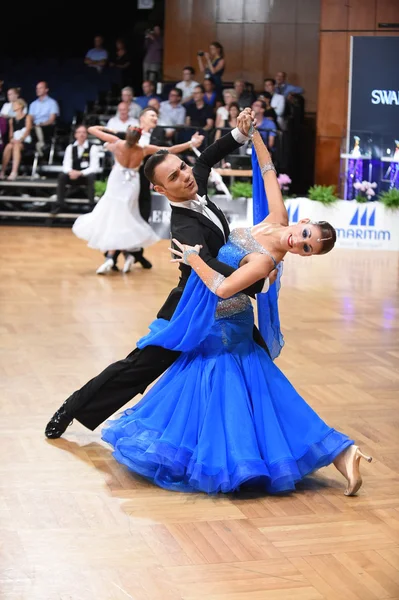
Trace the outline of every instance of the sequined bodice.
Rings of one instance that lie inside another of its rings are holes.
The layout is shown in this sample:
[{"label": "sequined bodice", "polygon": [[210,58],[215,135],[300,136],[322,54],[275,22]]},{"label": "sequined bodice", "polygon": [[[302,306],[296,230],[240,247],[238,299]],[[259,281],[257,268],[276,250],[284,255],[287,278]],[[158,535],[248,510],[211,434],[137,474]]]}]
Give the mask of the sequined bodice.
[{"label": "sequined bodice", "polygon": [[276,266],[276,261],[269,251],[264,248],[260,243],[255,240],[251,232],[252,227],[235,229],[230,235],[227,242],[220,250],[218,254],[218,259],[223,262],[235,268],[238,268],[241,261],[248,254],[257,252],[268,255]]},{"label": "sequined bodice", "polygon": [[[217,259],[235,268],[238,268],[242,259],[247,255],[256,252],[269,255],[276,267],[276,262],[273,256],[260,244],[254,238],[251,232],[251,228],[238,228],[231,233],[226,244],[220,249]],[[232,297],[224,300],[219,300],[216,311],[216,319],[226,319],[247,311],[251,314],[251,318],[253,318],[252,304],[248,296],[242,293],[239,293]]]}]

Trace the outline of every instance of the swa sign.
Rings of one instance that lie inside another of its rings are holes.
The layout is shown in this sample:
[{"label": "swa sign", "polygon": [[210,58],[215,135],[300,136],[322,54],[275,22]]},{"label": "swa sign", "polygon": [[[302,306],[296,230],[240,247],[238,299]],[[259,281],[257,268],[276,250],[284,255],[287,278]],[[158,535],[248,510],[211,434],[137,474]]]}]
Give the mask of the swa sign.
[{"label": "swa sign", "polygon": [[399,106],[399,91],[389,90],[373,90],[371,93],[371,103],[374,104],[395,105]]}]

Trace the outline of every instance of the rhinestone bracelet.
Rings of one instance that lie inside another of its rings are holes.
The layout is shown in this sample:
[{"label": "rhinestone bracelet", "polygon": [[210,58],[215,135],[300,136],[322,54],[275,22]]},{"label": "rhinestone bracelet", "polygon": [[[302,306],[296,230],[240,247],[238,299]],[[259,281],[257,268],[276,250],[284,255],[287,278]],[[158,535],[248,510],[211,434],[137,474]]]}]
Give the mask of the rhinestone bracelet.
[{"label": "rhinestone bracelet", "polygon": [[189,255],[194,254],[199,255],[199,253],[196,249],[192,248],[189,249],[184,251],[182,256],[184,264],[189,265],[188,259]]},{"label": "rhinestone bracelet", "polygon": [[274,164],[270,161],[261,167],[261,172],[262,178],[266,172],[269,171],[274,171],[276,174],[276,170]]}]

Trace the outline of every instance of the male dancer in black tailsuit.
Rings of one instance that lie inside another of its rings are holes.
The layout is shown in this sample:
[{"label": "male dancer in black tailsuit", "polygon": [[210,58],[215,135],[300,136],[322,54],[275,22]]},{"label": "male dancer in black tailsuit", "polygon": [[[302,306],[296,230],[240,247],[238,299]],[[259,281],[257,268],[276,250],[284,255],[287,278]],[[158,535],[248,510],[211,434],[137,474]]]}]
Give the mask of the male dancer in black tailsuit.
[{"label": "male dancer in black tailsuit", "polygon": [[[190,167],[177,156],[170,155],[166,150],[161,150],[148,160],[145,168],[146,176],[156,183],[155,189],[167,197],[172,206],[171,223],[172,237],[185,244],[202,246],[200,255],[209,266],[226,277],[235,272],[233,268],[217,260],[217,254],[229,236],[229,225],[223,213],[207,196],[207,184],[211,168],[246,141],[252,118],[250,109],[245,109],[238,118],[238,127],[207,148],[198,159],[194,167]],[[124,359],[112,364],[70,396],[56,412],[46,426],[45,435],[49,438],[59,438],[72,420],[76,419],[87,428],[93,430],[139,393],[144,393],[145,389],[173,364],[181,353],[156,346],[148,346],[141,349],[135,349]],[[181,274],[177,287],[173,289],[158,314],[158,318],[171,319],[180,299],[191,271],[190,266],[179,264]],[[270,281],[261,280],[244,292],[253,297],[267,288]],[[254,340],[265,348],[265,344],[258,331],[254,327]]]}]

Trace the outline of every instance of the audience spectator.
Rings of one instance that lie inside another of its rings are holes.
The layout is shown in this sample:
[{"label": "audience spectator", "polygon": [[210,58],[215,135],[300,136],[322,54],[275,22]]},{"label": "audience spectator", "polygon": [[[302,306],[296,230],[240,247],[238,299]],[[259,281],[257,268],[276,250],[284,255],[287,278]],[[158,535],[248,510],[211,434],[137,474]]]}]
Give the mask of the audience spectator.
[{"label": "audience spectator", "polygon": [[138,126],[139,122],[136,118],[132,118],[129,114],[129,106],[127,102],[122,101],[118,105],[117,114],[113,117],[110,118],[106,125],[107,128],[112,130],[116,132],[126,132],[129,126]]},{"label": "audience spectator", "polygon": [[193,102],[187,106],[186,123],[187,126],[197,127],[206,131],[212,129],[214,125],[214,117],[212,108],[204,101],[205,88],[201,85],[199,85],[194,89],[193,96]]},{"label": "audience spectator", "polygon": [[205,91],[204,100],[214,111],[222,105],[219,94],[215,91],[215,83],[212,77],[205,77],[203,85]]},{"label": "audience spectator", "polygon": [[140,105],[133,100],[134,95],[134,91],[132,87],[128,86],[122,89],[121,94],[121,102],[125,102],[128,106],[129,117],[134,119],[138,119],[142,109]]},{"label": "audience spectator", "polygon": [[259,97],[258,99],[262,100],[265,102],[266,106],[265,117],[271,119],[275,124],[277,129],[278,127],[278,123],[277,114],[275,110],[271,106],[272,95],[268,92],[263,92]]},{"label": "audience spectator", "polygon": [[7,94],[7,99],[8,101],[4,103],[0,111],[0,116],[7,119],[11,118],[15,116],[12,106],[15,101],[19,98],[20,92],[19,88],[12,87],[8,89]]},{"label": "audience spectator", "polygon": [[108,54],[107,50],[103,46],[104,40],[101,35],[94,36],[94,47],[87,52],[85,58],[84,62],[87,66],[95,68],[100,74],[104,66],[106,66],[108,59]]},{"label": "audience spectator", "polygon": [[163,39],[161,29],[159,26],[154,26],[153,30],[147,30],[145,37],[145,54],[143,62],[143,80],[149,80],[161,81],[163,55]]},{"label": "audience spectator", "polygon": [[[219,42],[212,42],[209,47],[209,53],[200,51],[197,53],[199,66],[201,72],[205,72],[205,74],[213,77],[215,82],[215,86],[218,93],[222,93],[222,78],[225,68],[224,48]],[[206,66],[205,67],[204,60],[205,59]]]},{"label": "audience spectator", "polygon": [[158,116],[157,123],[159,127],[161,126],[165,126],[166,124],[162,119],[160,113],[161,105],[160,101],[156,98],[153,98],[149,100],[148,105],[146,108],[154,108]]},{"label": "audience spectator", "polygon": [[123,87],[130,85],[132,81],[132,77],[131,60],[126,48],[126,45],[123,39],[118,38],[115,43],[116,48],[114,56],[112,60],[108,65],[120,71],[121,78],[120,82]]},{"label": "audience spectator", "polygon": [[37,99],[30,104],[29,109],[29,115],[31,115],[33,119],[34,130],[37,138],[36,149],[41,157],[45,144],[49,142],[50,138],[54,132],[56,119],[59,114],[59,107],[57,102],[52,98],[48,94],[49,89],[46,81],[40,81],[36,86],[36,91]]},{"label": "audience spectator", "polygon": [[281,71],[276,73],[275,81],[276,87],[275,92],[282,95],[286,97],[291,93],[300,94],[304,94],[304,88],[290,84],[286,80],[287,76],[286,72]]},{"label": "audience spectator", "polygon": [[176,88],[180,89],[183,95],[182,98],[183,103],[187,103],[192,100],[193,96],[193,91],[195,87],[199,85],[199,82],[193,80],[195,73],[195,69],[191,66],[187,66],[183,68],[183,80],[176,84]]},{"label": "audience spectator", "polygon": [[150,99],[156,99],[160,101],[160,97],[155,93],[155,83],[149,80],[145,80],[142,84],[143,95],[135,98],[135,102],[140,105],[142,109],[146,108]]},{"label": "audience spectator", "polygon": [[87,196],[90,204],[94,207],[94,200],[95,188],[94,184],[97,173],[101,172],[99,151],[100,145],[89,143],[87,128],[83,125],[79,125],[74,132],[75,142],[67,146],[63,160],[62,171],[59,175],[57,189],[57,200],[51,213],[55,214],[61,210],[65,204],[65,197],[66,187],[69,183],[74,186],[84,186],[87,191]]},{"label": "audience spectator", "polygon": [[237,94],[234,88],[227,88],[223,90],[223,94],[224,106],[218,107],[216,114],[216,127],[222,127],[224,123],[228,117],[228,109],[232,102],[237,102]]},{"label": "audience spectator", "polygon": [[17,98],[12,105],[14,116],[9,119],[9,141],[4,150],[2,162],[2,168],[0,174],[0,179],[5,179],[6,169],[12,157],[12,171],[7,180],[15,180],[17,177],[22,153],[26,144],[31,143],[32,116],[26,114],[26,102],[21,98]]},{"label": "audience spectator", "polygon": [[219,129],[217,129],[215,136],[215,140],[219,139],[222,135],[224,135],[237,126],[237,119],[240,112],[240,108],[237,102],[230,102],[227,114],[227,118],[222,122]]},{"label": "audience spectator", "polygon": [[276,135],[276,126],[274,122],[269,118],[265,117],[265,113],[267,108],[266,103],[262,100],[256,100],[252,106],[253,112],[254,110],[257,127],[263,139],[269,150],[273,148]]},{"label": "audience spectator", "polygon": [[239,105],[241,110],[251,106],[255,99],[253,92],[247,89],[245,80],[241,79],[237,79],[234,83],[234,87],[237,97],[237,101]]},{"label": "audience spectator", "polygon": [[[164,125],[168,126],[175,125],[173,126],[184,125],[186,116],[186,108],[181,104],[182,96],[182,89],[172,88],[169,93],[168,100],[161,102],[160,111],[160,117]],[[166,134],[168,138],[172,137],[174,133],[174,129],[167,129]]]},{"label": "audience spectator", "polygon": [[275,89],[276,87],[276,83],[274,79],[270,78],[266,78],[264,81],[264,90],[271,95],[271,106],[275,111],[277,115],[277,121],[280,128],[283,132],[286,128],[286,122],[284,118],[285,104],[285,98],[283,95],[276,93]]}]

